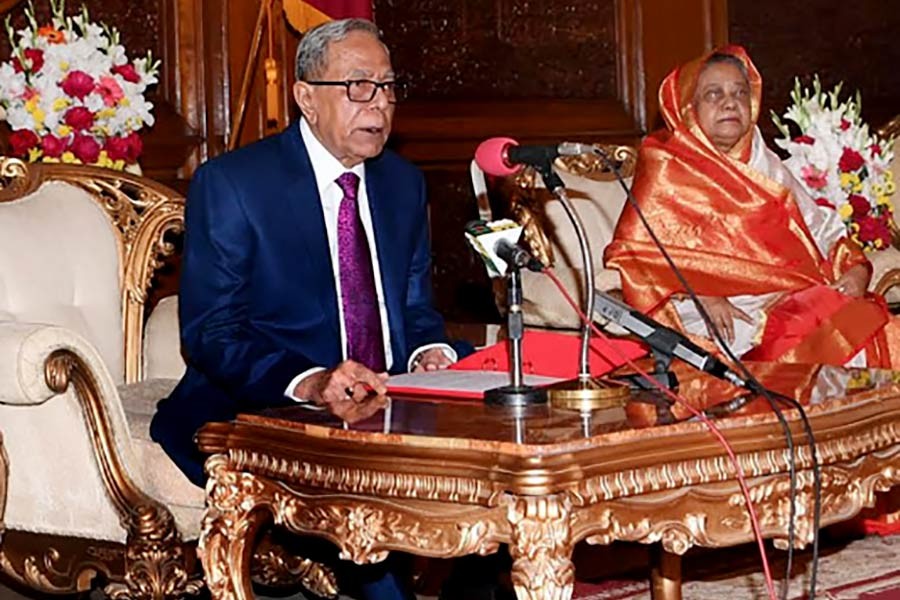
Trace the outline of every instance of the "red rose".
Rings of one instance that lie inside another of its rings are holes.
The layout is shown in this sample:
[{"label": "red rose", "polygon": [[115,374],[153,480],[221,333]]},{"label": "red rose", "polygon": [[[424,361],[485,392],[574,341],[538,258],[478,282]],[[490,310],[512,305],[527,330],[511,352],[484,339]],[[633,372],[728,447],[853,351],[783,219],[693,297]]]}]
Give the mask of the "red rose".
[{"label": "red rose", "polygon": [[95,86],[95,82],[91,76],[84,72],[79,70],[75,70],[70,72],[61,83],[62,90],[69,96],[75,98],[82,99],[94,90]]},{"label": "red rose", "polygon": [[839,169],[843,172],[853,172],[861,168],[865,162],[861,154],[851,148],[845,147],[839,162]]},{"label": "red rose", "polygon": [[796,143],[801,144],[814,145],[815,139],[810,136],[806,135],[802,135],[797,137],[792,140]]},{"label": "red rose", "polygon": [[92,136],[79,134],[75,136],[70,148],[73,153],[82,163],[89,164],[95,163],[99,156],[101,150],[100,145]]},{"label": "red rose", "polygon": [[881,156],[882,154],[882,150],[879,144],[875,143],[871,144],[873,145],[870,145],[869,149],[873,157],[876,156]]},{"label": "red rose", "polygon": [[125,64],[112,67],[112,72],[121,76],[126,81],[133,83],[138,83],[140,80],[140,76],[134,67],[131,63],[125,63]]},{"label": "red rose", "polygon": [[856,194],[849,195],[848,201],[853,210],[853,218],[858,220],[868,214],[870,209],[870,204],[864,197]]},{"label": "red rose", "polygon": [[891,235],[889,227],[881,220],[868,216],[858,221],[859,229],[858,237],[861,242],[873,244],[877,240],[881,240],[883,247],[889,246],[891,242]]},{"label": "red rose", "polygon": [[850,128],[851,124],[848,120],[842,118],[840,122],[840,128],[842,131],[846,131]]},{"label": "red rose", "polygon": [[45,134],[41,141],[41,148],[44,155],[53,158],[59,158],[65,150],[66,146],[66,141],[51,134]]},{"label": "red rose", "polygon": [[22,157],[26,157],[31,149],[37,146],[40,141],[38,137],[33,131],[25,129],[21,129],[12,132],[9,137],[9,142],[14,156]]},{"label": "red rose", "polygon": [[64,121],[66,125],[70,126],[73,130],[78,131],[88,130],[93,126],[95,119],[95,114],[85,107],[78,106],[69,109],[64,116]]},{"label": "red rose", "polygon": [[125,162],[132,163],[136,162],[138,158],[141,154],[143,149],[143,145],[141,137],[139,136],[137,132],[133,132],[124,138],[128,144],[128,149]]},{"label": "red rose", "polygon": [[104,147],[110,159],[114,160],[127,159],[130,148],[130,142],[125,137],[108,137]]},{"label": "red rose", "polygon": [[30,61],[31,65],[30,71],[33,73],[39,72],[44,64],[44,54],[43,50],[32,48],[24,50],[24,57]]}]

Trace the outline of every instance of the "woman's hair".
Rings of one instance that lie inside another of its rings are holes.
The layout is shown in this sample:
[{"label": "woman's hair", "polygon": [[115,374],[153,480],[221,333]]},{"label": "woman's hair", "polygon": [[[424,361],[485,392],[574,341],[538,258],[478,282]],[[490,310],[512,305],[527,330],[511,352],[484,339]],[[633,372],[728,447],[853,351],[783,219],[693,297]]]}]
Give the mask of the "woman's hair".
[{"label": "woman's hair", "polygon": [[734,55],[720,52],[715,52],[706,59],[700,72],[702,73],[706,68],[716,64],[730,64],[739,69],[745,80],[749,82],[749,77],[746,65],[738,58]]}]

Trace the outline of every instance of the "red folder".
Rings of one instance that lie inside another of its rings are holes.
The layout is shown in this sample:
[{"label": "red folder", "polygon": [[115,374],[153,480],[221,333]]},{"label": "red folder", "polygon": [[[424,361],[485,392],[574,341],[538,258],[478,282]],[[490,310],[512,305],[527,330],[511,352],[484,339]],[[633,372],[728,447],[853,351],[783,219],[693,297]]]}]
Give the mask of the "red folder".
[{"label": "red folder", "polygon": [[[524,375],[538,375],[568,379],[576,377],[579,369],[581,340],[580,336],[555,332],[529,330],[524,333],[522,344],[522,370]],[[597,377],[606,374],[629,361],[645,356],[647,352],[645,345],[632,340],[592,338],[589,349],[589,359],[591,374]],[[507,340],[485,348],[453,364],[450,369],[466,370],[509,371],[509,346]]]}]

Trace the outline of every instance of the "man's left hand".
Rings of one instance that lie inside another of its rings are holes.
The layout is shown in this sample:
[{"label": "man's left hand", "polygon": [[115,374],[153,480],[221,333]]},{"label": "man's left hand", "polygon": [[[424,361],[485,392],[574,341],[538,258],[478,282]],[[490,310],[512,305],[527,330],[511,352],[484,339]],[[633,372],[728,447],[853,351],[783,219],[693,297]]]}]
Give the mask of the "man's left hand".
[{"label": "man's left hand", "polygon": [[439,348],[430,348],[422,353],[416,365],[413,369],[413,372],[435,371],[436,370],[446,369],[453,361]]}]

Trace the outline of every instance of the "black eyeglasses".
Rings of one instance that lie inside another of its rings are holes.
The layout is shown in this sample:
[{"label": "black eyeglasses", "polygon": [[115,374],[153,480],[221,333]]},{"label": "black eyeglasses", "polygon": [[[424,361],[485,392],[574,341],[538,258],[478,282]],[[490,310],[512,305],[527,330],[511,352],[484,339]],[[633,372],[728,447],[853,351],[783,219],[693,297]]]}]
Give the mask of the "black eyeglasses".
[{"label": "black eyeglasses", "polygon": [[326,86],[340,86],[345,87],[348,99],[353,102],[367,103],[373,100],[376,94],[379,89],[383,90],[389,103],[395,103],[403,99],[405,95],[405,87],[399,82],[393,80],[389,81],[379,82],[363,79],[356,80],[336,81],[306,81],[309,85]]}]

